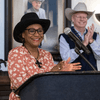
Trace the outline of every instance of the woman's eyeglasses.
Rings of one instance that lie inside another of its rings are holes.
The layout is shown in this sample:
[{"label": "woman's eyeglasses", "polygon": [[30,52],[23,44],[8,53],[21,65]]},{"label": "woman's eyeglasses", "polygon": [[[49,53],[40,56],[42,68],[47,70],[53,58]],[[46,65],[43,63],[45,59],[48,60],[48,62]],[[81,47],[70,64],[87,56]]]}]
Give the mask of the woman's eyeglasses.
[{"label": "woman's eyeglasses", "polygon": [[28,31],[30,35],[34,35],[36,32],[40,35],[43,35],[43,29],[37,29],[37,30],[33,28],[29,28],[31,29],[26,29],[24,30],[28,30]]}]

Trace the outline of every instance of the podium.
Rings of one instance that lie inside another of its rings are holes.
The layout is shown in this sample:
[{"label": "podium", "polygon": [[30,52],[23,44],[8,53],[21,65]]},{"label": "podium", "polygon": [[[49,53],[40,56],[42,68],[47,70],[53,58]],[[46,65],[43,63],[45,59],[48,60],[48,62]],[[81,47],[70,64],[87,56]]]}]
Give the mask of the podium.
[{"label": "podium", "polygon": [[21,98],[21,100],[100,100],[100,72],[98,71],[88,71],[82,72],[78,71],[76,72],[50,72],[38,74],[31,77],[18,88],[18,89],[14,91],[17,92],[19,91],[19,95]]}]

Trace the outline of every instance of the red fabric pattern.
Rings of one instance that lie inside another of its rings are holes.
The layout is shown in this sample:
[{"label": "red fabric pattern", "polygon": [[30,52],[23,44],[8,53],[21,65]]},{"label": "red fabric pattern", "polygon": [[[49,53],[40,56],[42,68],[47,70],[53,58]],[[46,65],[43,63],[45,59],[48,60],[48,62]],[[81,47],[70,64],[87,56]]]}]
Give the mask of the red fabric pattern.
[{"label": "red fabric pattern", "polygon": [[[27,49],[23,46],[18,46],[20,47],[17,47],[13,49],[9,52],[8,59],[8,71],[11,82],[11,89],[15,89],[19,87],[22,84],[31,76],[36,74],[45,72],[49,72],[54,66],[55,65],[51,54],[50,53],[50,52],[44,50],[39,48],[38,51],[39,49],[39,57],[40,55],[39,62],[43,63],[41,64],[42,68],[40,68],[36,65],[38,64],[35,64],[36,60],[35,59],[32,55],[30,55]],[[17,100],[17,98],[13,92],[12,92],[9,97],[9,100]]]}]

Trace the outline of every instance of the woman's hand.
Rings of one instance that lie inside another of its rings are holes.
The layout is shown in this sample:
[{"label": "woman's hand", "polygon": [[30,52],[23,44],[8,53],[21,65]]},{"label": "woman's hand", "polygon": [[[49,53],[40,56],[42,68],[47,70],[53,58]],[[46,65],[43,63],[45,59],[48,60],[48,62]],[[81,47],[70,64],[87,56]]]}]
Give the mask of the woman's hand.
[{"label": "woman's hand", "polygon": [[70,57],[66,60],[68,61],[63,61],[59,62],[56,66],[53,67],[51,71],[71,71],[80,70],[82,66],[81,67],[80,63],[69,63],[71,58]]},{"label": "woman's hand", "polygon": [[62,69],[60,70],[63,71],[71,71],[80,70],[82,66],[81,66],[79,62],[77,63],[69,63],[71,58],[69,57],[67,61],[64,61],[64,65]]},{"label": "woman's hand", "polygon": [[52,71],[59,71],[63,68],[64,64],[64,61],[59,62],[56,66],[55,66],[50,70]]}]

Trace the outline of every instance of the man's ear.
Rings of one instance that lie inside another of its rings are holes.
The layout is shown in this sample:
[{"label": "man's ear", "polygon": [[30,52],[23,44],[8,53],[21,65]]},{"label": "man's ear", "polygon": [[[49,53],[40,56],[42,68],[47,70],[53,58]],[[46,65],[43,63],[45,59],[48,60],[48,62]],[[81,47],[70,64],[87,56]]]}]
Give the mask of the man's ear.
[{"label": "man's ear", "polygon": [[74,22],[73,16],[72,14],[71,20],[72,18],[72,22]]}]

